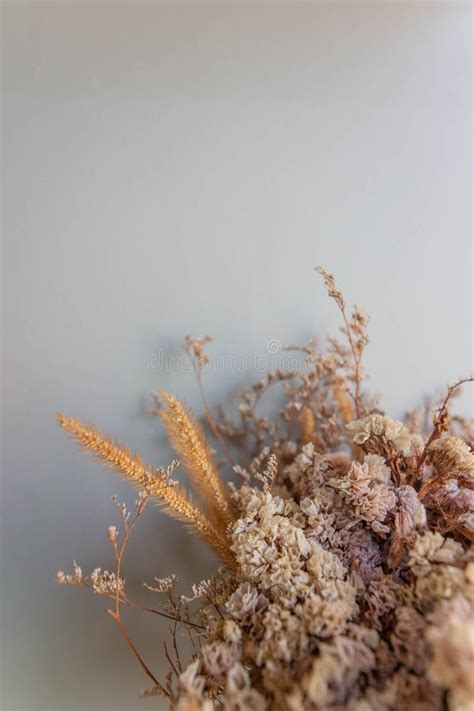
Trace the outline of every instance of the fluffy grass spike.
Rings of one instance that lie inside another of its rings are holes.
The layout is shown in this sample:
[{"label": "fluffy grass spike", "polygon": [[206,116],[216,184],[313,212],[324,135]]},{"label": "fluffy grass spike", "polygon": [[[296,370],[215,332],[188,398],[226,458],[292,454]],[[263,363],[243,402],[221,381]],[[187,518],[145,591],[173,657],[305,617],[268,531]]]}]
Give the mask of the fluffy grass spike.
[{"label": "fluffy grass spike", "polygon": [[311,409],[305,406],[301,412],[299,419],[300,429],[300,439],[303,444],[307,444],[311,442],[314,442],[316,433],[316,428],[314,415]]},{"label": "fluffy grass spike", "polygon": [[165,425],[170,442],[180,458],[196,491],[207,505],[214,521],[224,532],[233,521],[234,517],[225,486],[214,462],[203,431],[190,412],[173,396],[166,393],[161,393],[165,407],[160,411],[160,415]]},{"label": "fluffy grass spike", "polygon": [[341,417],[344,423],[347,424],[355,418],[355,412],[349,396],[341,379],[336,379],[333,383],[332,388],[333,396]]},{"label": "fluffy grass spike", "polygon": [[79,444],[98,457],[101,462],[119,471],[123,477],[158,500],[164,511],[174,518],[190,526],[192,530],[202,537],[231,568],[235,566],[234,558],[228,546],[226,538],[217,533],[202,511],[191,501],[185,491],[179,485],[170,481],[169,472],[161,468],[157,469],[143,462],[139,455],[132,455],[130,450],[98,432],[94,427],[85,425],[73,418],[67,418],[58,413],[57,420],[59,425],[70,433]]}]

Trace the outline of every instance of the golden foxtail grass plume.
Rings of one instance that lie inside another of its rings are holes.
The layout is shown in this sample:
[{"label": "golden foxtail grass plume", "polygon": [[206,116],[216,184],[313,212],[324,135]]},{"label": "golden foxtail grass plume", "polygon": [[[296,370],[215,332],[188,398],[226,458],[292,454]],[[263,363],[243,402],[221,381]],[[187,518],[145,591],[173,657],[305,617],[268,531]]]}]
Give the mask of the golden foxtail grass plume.
[{"label": "golden foxtail grass plume", "polygon": [[209,508],[209,513],[215,524],[225,532],[235,519],[226,489],[213,460],[203,431],[190,412],[173,396],[166,393],[161,393],[165,406],[159,413],[164,423],[169,439],[173,447],[179,456],[194,488]]},{"label": "golden foxtail grass plume", "polygon": [[226,564],[233,568],[235,564],[234,557],[229,548],[226,537],[217,532],[206,516],[190,499],[182,487],[170,480],[170,470],[166,471],[162,468],[157,469],[143,462],[139,455],[133,455],[128,448],[122,446],[113,440],[103,435],[91,426],[84,425],[76,419],[67,418],[58,412],[57,419],[60,426],[66,430],[86,449],[97,456],[101,462],[119,471],[123,477],[158,500],[164,511],[174,518],[179,520],[188,525],[210,545]]},{"label": "golden foxtail grass plume", "polygon": [[355,418],[354,408],[349,395],[343,384],[341,379],[338,378],[334,380],[332,387],[332,391],[334,399],[338,407],[339,412],[345,424],[347,424]]},{"label": "golden foxtail grass plume", "polygon": [[307,407],[304,407],[299,417],[300,433],[300,439],[303,444],[307,444],[314,441],[316,432],[315,429],[315,420],[314,415],[311,409]]}]

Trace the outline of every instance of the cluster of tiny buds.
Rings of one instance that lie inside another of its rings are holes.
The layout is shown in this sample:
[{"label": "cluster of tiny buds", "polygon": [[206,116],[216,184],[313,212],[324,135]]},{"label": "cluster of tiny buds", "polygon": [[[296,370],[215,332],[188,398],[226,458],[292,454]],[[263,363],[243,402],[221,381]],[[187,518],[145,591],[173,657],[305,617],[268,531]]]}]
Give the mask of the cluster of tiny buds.
[{"label": "cluster of tiny buds", "polygon": [[149,590],[153,592],[167,593],[172,591],[176,585],[177,579],[176,575],[172,574],[172,575],[165,577],[161,578],[155,577],[151,584],[144,583],[144,586]]},{"label": "cluster of tiny buds", "polygon": [[124,586],[124,581],[117,577],[115,573],[104,570],[97,566],[91,573],[90,579],[94,592],[101,594],[115,594],[118,590],[122,593]]},{"label": "cluster of tiny buds", "polygon": [[206,597],[208,595],[213,582],[211,578],[206,580],[203,580],[197,584],[192,584],[192,596],[190,597],[181,594],[181,601],[184,603],[188,603],[192,601]]},{"label": "cluster of tiny buds", "polygon": [[119,531],[115,525],[113,525],[109,527],[107,532],[107,536],[110,542],[114,545],[115,545],[119,535]]},{"label": "cluster of tiny buds", "polygon": [[72,575],[64,573],[62,570],[59,570],[56,575],[56,582],[59,584],[80,584],[83,580],[83,575],[81,567],[74,561],[73,562],[74,573]]},{"label": "cluster of tiny buds", "polygon": [[113,497],[112,495],[112,500],[116,507],[124,523],[128,522],[128,521],[130,517],[130,512],[128,512],[125,503],[118,502],[118,498],[115,494]]}]

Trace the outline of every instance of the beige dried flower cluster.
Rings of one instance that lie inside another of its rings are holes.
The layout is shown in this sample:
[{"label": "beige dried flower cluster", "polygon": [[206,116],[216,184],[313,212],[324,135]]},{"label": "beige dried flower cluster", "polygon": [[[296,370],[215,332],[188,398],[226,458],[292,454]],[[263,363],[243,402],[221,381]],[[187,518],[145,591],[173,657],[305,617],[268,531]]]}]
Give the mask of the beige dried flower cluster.
[{"label": "beige dried flower cluster", "polygon": [[[59,417],[59,423],[83,445],[141,489],[134,516],[116,502],[122,527],[110,526],[107,533],[116,561],[113,572],[97,567],[86,577],[76,562],[72,574],[58,573],[58,583],[79,585],[112,600],[111,615],[152,684],[145,696],[163,695],[177,711],[474,711],[474,463],[472,422],[450,414],[447,405],[464,380],[451,386],[427,429],[422,412],[409,412],[403,421],[392,419],[364,391],[363,353],[367,343],[367,318],[357,306],[350,315],[333,276],[319,267],[328,291],[343,315],[342,339],[331,338],[325,351],[313,341],[304,346],[290,346],[305,356],[306,370],[272,372],[240,394],[237,422],[208,406],[202,383],[203,366],[210,360],[205,349],[211,338],[186,338],[186,350],[193,361],[204,406],[204,420],[240,484],[225,485],[202,426],[174,396],[162,394],[159,413],[197,497],[196,502],[171,478],[177,463],[165,470],[147,465],[129,451],[74,420]],[[158,501],[168,514],[183,521],[212,547],[224,563],[213,578],[194,584],[191,594],[177,594],[175,576],[157,577],[145,585],[147,593],[162,601],[144,605],[130,598],[122,569],[126,545],[149,499]],[[170,640],[162,644],[169,671],[159,674],[145,662],[120,616],[123,605],[167,618],[170,624]],[[268,391],[280,385],[287,400],[276,417],[262,416],[259,406]]]}]

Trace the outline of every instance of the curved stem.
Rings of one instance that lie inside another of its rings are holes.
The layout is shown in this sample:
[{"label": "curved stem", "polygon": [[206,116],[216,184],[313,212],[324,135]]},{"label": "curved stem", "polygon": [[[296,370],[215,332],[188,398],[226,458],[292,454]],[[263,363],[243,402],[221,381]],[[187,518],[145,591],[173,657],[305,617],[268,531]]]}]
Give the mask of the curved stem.
[{"label": "curved stem", "polygon": [[129,635],[127,630],[120,617],[112,610],[107,610],[116,623],[138,662],[146,674],[160,690],[165,695],[169,698],[170,694],[169,693],[156,678],[144,661],[138,651]]},{"label": "curved stem", "polygon": [[232,469],[237,463],[230,451],[224,438],[220,432],[218,427],[215,421],[208,403],[202,381],[201,370],[196,364],[195,359],[189,353],[196,375],[200,395],[204,408],[204,414],[209,426],[219,442],[222,448],[226,458]]}]

